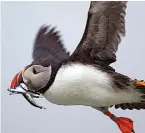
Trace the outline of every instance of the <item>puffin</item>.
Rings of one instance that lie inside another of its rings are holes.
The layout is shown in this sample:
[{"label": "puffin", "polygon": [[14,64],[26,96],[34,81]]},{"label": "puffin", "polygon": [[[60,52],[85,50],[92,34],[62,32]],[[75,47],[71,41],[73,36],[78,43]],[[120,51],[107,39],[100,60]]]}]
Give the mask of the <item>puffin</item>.
[{"label": "puffin", "polygon": [[133,122],[130,118],[124,117],[118,117],[113,114],[109,111],[109,108],[114,107],[115,109],[130,110],[137,109],[135,110],[145,109],[145,82],[142,80],[133,79],[116,71],[111,65],[112,63],[116,62],[116,54],[119,45],[126,32],[125,27],[125,20],[127,4],[127,1],[91,1],[90,6],[88,12],[86,26],[82,37],[78,45],[72,54],[67,50],[62,42],[61,38],[60,33],[56,28],[49,25],[42,25],[37,32],[33,48],[32,55],[33,61],[30,63],[17,73],[11,81],[10,88],[14,88],[21,83],[25,83],[30,90],[34,90],[40,93],[50,102],[54,104],[66,106],[74,106],[79,105],[91,107],[95,109],[100,111],[107,116],[117,124],[119,128],[122,133],[134,133],[134,129]]}]

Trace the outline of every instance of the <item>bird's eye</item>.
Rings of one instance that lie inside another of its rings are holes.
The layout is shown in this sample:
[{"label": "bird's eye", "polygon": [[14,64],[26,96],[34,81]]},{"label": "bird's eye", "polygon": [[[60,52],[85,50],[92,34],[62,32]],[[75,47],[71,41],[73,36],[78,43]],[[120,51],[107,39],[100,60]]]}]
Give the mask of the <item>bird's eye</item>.
[{"label": "bird's eye", "polygon": [[36,74],[38,73],[34,67],[33,69],[33,73]]}]

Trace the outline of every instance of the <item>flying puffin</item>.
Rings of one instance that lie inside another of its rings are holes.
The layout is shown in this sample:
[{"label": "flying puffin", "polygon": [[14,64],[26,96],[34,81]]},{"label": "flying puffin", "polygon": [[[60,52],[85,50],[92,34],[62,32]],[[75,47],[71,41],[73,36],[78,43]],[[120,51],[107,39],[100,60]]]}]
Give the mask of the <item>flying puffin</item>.
[{"label": "flying puffin", "polygon": [[110,117],[118,126],[123,133],[129,133],[134,132],[133,127],[133,122],[131,119],[123,117],[116,117],[107,109],[114,106],[116,109],[120,108],[124,110],[127,109],[131,110],[134,109],[140,110],[141,109],[145,109],[145,82],[137,80],[116,72],[114,68],[109,66],[116,61],[116,53],[118,49],[118,46],[121,41],[121,37],[125,36],[125,18],[126,12],[127,2],[123,1],[94,1],[90,3],[90,5],[86,26],[83,36],[80,42],[74,52],[70,55],[68,51],[65,48],[60,38],[58,31],[56,31],[55,27],[53,28],[43,25],[39,30],[36,36],[34,44],[32,56],[33,56],[33,61],[27,66],[22,70],[14,76],[10,87],[13,88],[21,83],[25,83],[30,90],[34,90],[43,94],[46,99],[52,103],[59,105],[64,105],[68,106],[75,105],[80,105],[89,106],[101,111],[106,115]]}]

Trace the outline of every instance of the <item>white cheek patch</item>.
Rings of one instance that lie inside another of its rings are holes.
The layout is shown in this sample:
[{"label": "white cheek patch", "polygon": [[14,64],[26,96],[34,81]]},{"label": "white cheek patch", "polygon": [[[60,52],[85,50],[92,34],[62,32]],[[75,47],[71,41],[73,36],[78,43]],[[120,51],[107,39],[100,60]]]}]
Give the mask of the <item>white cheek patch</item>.
[{"label": "white cheek patch", "polygon": [[[51,70],[52,72],[51,67],[52,66],[47,67],[44,67],[40,65],[35,65],[33,66],[32,66],[25,71],[23,77],[23,79],[26,84],[30,82],[32,86],[33,86],[37,89],[40,89],[46,86],[49,81],[51,76]],[[35,74],[34,75],[33,69],[37,69],[35,70],[39,73]]]},{"label": "white cheek patch", "polygon": [[51,66],[48,67],[44,67],[40,65],[34,65],[34,67],[33,67],[36,71],[38,73],[46,71],[51,71]]},{"label": "white cheek patch", "polygon": [[32,85],[35,87],[40,89],[41,88],[45,87],[49,81],[51,76],[51,66],[47,67],[45,67],[41,68],[41,72],[40,72],[37,74],[33,75],[32,79],[31,80]]}]

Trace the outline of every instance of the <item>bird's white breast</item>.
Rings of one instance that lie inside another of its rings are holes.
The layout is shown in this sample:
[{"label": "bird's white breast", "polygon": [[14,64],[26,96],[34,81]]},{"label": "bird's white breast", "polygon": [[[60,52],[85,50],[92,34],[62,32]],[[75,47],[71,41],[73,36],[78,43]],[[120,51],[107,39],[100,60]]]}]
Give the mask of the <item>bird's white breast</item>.
[{"label": "bird's white breast", "polygon": [[124,98],[124,97],[128,97],[129,98],[125,100],[130,100],[130,98],[126,92],[117,93],[113,87],[112,89],[112,84],[111,79],[107,73],[101,71],[93,66],[80,64],[70,64],[72,65],[67,65],[60,68],[57,74],[54,82],[50,88],[46,91],[44,95],[47,100],[53,103],[61,105],[82,105],[99,107],[104,106],[112,105],[114,104],[123,102]]}]

